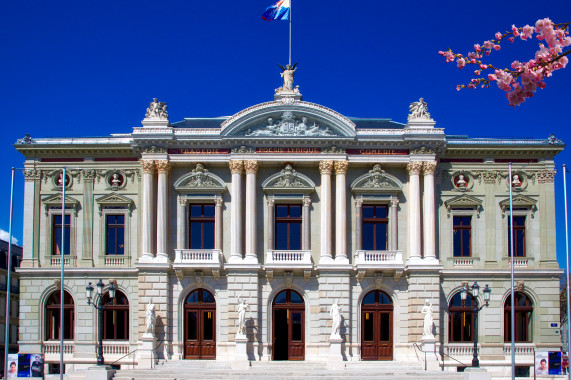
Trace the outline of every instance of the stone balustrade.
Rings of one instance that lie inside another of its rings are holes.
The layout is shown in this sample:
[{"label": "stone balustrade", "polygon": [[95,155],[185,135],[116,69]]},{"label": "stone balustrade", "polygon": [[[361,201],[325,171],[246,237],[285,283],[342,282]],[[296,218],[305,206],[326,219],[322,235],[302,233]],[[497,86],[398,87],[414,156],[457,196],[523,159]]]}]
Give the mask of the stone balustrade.
[{"label": "stone balustrade", "polygon": [[175,260],[172,264],[176,267],[201,268],[212,268],[214,269],[222,267],[223,257],[221,250],[211,249],[175,249]]},{"label": "stone balustrade", "polygon": [[381,251],[359,250],[355,252],[355,265],[356,269],[400,269],[404,267],[402,256],[402,251],[398,250],[394,251]]},{"label": "stone balustrade", "polygon": [[307,250],[267,250],[265,266],[268,269],[311,269],[313,265],[311,258],[311,251]]}]

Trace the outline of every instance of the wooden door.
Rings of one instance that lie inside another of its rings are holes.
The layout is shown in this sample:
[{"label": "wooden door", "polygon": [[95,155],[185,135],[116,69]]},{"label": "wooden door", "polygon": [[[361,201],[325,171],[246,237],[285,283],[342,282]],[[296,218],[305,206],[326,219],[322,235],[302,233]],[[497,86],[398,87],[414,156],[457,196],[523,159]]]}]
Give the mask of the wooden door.
[{"label": "wooden door", "polygon": [[305,356],[305,312],[303,300],[297,292],[289,290],[285,290],[277,295],[274,299],[272,317],[273,315],[272,332],[272,360],[304,360]]},{"label": "wooden door", "polygon": [[185,305],[184,335],[185,355],[185,359],[215,359],[216,355],[215,305],[213,296],[205,290],[201,289],[197,289],[188,296]]},{"label": "wooden door", "polygon": [[393,360],[393,306],[391,301],[386,293],[376,290],[367,294],[363,299],[361,315],[361,352],[362,360]]}]

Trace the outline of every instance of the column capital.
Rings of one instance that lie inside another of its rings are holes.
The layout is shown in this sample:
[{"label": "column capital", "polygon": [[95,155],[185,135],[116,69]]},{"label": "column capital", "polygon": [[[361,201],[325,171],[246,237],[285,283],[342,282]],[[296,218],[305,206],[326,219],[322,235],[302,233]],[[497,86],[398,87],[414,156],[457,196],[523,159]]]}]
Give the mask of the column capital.
[{"label": "column capital", "polygon": [[542,170],[537,172],[538,182],[539,183],[553,183],[555,178],[556,170]]},{"label": "column capital", "polygon": [[269,207],[273,207],[275,204],[275,199],[273,198],[267,198],[266,201],[267,206]]},{"label": "column capital", "polygon": [[303,206],[305,207],[309,207],[311,204],[311,199],[308,197],[304,197],[303,200]]},{"label": "column capital", "polygon": [[399,199],[396,197],[392,197],[390,201],[391,207],[397,208],[395,207],[397,207],[399,203]]},{"label": "column capital", "polygon": [[436,161],[424,161],[423,164],[423,173],[426,175],[433,175],[435,171],[437,165]]},{"label": "column capital", "polygon": [[408,171],[409,175],[416,175],[420,174],[421,168],[422,170],[423,162],[421,161],[412,161],[407,164],[406,170]]},{"label": "column capital", "polygon": [[36,182],[40,181],[41,177],[41,171],[36,169],[26,169],[23,171],[25,179],[25,182],[31,182],[35,181]]},{"label": "column capital", "polygon": [[359,208],[362,207],[363,203],[363,199],[358,198],[360,199],[355,199],[354,202],[355,206]]},{"label": "column capital", "polygon": [[187,202],[187,199],[179,197],[178,198],[178,204],[181,206],[186,206]]},{"label": "column capital", "polygon": [[214,202],[216,207],[221,207],[223,204],[224,203],[222,198],[215,198]]},{"label": "column capital", "polygon": [[348,161],[335,161],[334,165],[335,169],[335,174],[337,175],[342,174],[346,174],[348,167]]},{"label": "column capital", "polygon": [[168,160],[156,160],[155,163],[157,170],[159,173],[163,173],[167,174],[171,171],[172,167]]},{"label": "column capital", "polygon": [[254,160],[248,160],[244,161],[244,167],[247,175],[248,174],[256,174],[256,173],[258,169],[258,161]]},{"label": "column capital", "polygon": [[82,174],[84,181],[84,182],[93,183],[95,178],[96,174],[95,170],[91,169],[84,169]]},{"label": "column capital", "polygon": [[231,171],[232,174],[242,174],[243,169],[244,165],[242,160],[230,160],[229,163],[229,167]]},{"label": "column capital", "polygon": [[155,164],[156,163],[152,160],[141,160],[141,165],[143,169],[143,172],[146,173],[154,174],[156,169]]},{"label": "column capital", "polygon": [[319,164],[319,169],[321,174],[324,175],[322,174],[330,175],[332,171],[334,165],[334,161],[320,161]]}]

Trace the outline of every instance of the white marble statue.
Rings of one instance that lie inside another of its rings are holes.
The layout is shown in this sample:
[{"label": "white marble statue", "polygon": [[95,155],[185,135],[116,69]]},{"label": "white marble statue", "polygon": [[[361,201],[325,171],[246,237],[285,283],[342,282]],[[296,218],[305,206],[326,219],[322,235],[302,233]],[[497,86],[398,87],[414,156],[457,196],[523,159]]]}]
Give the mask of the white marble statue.
[{"label": "white marble statue", "polygon": [[246,334],[246,311],[249,307],[246,302],[245,300],[240,301],[240,296],[238,299],[238,330],[237,335],[240,335],[245,336]]},{"label": "white marble statue", "polygon": [[467,185],[467,183],[463,174],[460,174],[457,181],[457,186],[460,187],[466,187]]},{"label": "white marble statue", "polygon": [[425,304],[420,312],[425,315],[424,316],[424,321],[423,338],[434,338],[434,336],[432,332],[433,328],[433,310],[432,305],[428,299],[426,299]]},{"label": "white marble statue", "polygon": [[155,312],[155,306],[150,299],[149,302],[146,308],[146,333],[151,335],[154,336],[155,334],[156,317]]},{"label": "white marble statue", "polygon": [[285,68],[281,65],[279,65],[282,70],[281,77],[283,78],[284,82],[282,89],[283,90],[289,91],[293,91],[293,79],[296,69],[297,63],[293,65],[293,67],[289,64],[287,64]]},{"label": "white marble statue", "polygon": [[514,176],[513,174],[512,186],[515,187],[520,187],[521,185],[521,180],[519,179],[519,175],[515,174]]},{"label": "white marble statue", "polygon": [[340,338],[340,331],[342,319],[341,314],[341,308],[338,304],[337,300],[335,300],[330,309],[330,315],[332,319],[332,326],[331,337],[334,338]]},{"label": "white marble statue", "polygon": [[159,102],[157,98],[154,98],[150,105],[147,109],[147,112],[145,116],[146,118],[150,118],[168,120],[168,116],[167,107],[166,103],[162,102]]},{"label": "white marble statue", "polygon": [[408,116],[408,120],[421,119],[426,119],[430,120],[431,118],[430,114],[427,110],[427,104],[424,100],[423,98],[420,98],[418,102],[414,102],[410,104],[409,109],[410,113]]}]

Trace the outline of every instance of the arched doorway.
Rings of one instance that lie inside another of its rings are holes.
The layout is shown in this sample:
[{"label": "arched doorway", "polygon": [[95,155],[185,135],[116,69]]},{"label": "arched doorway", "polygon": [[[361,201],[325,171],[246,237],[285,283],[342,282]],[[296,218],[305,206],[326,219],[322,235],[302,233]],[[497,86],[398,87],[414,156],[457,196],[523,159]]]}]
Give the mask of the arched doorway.
[{"label": "arched doorway", "polygon": [[216,309],[216,305],[214,297],[211,293],[204,289],[196,289],[190,293],[186,299],[184,306],[184,333],[185,359],[215,359],[216,355],[215,315]]},{"label": "arched doorway", "polygon": [[305,332],[305,316],[304,318],[305,307],[303,299],[299,293],[288,289],[277,294],[273,301],[272,310],[273,319],[272,330],[272,360],[304,360],[305,346],[304,338]]},{"label": "arched doorway", "polygon": [[393,305],[389,296],[385,293],[379,290],[374,290],[365,295],[362,302],[361,313],[361,354],[362,360],[393,360]]}]

